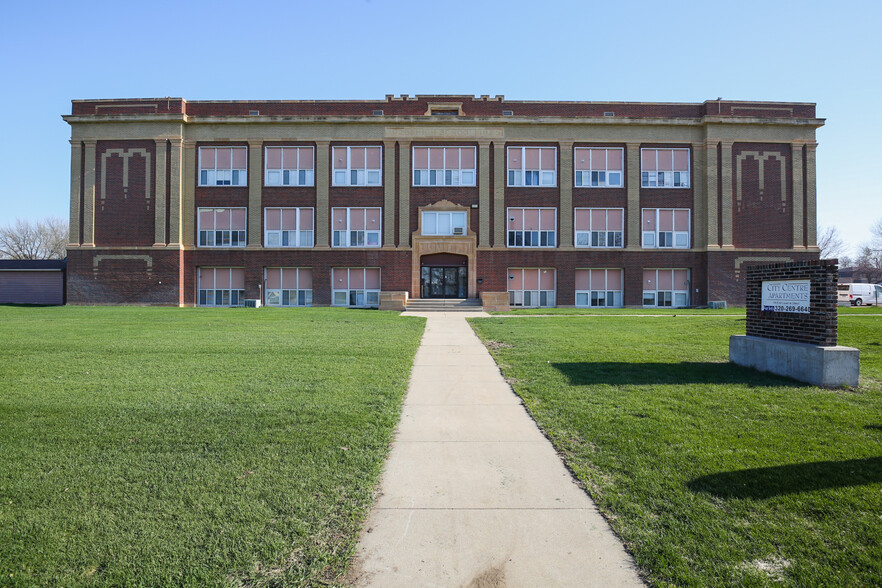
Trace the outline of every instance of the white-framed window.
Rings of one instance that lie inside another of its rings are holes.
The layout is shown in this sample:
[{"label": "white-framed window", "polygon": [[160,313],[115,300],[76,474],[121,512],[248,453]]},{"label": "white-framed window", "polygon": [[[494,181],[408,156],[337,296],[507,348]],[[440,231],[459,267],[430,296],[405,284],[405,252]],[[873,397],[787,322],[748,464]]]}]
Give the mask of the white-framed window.
[{"label": "white-framed window", "polygon": [[439,147],[413,146],[413,186],[476,186],[476,147]]},{"label": "white-framed window", "polygon": [[197,269],[198,297],[198,305],[223,307],[240,306],[244,305],[245,275],[245,268],[213,267],[201,267]]},{"label": "white-framed window", "polygon": [[642,148],[641,153],[641,186],[645,188],[688,188],[690,184],[690,150],[686,148]]},{"label": "white-framed window", "polygon": [[199,147],[199,186],[247,186],[247,147]]},{"label": "white-framed window", "polygon": [[575,302],[577,307],[621,308],[623,304],[623,269],[614,269],[598,268],[596,269],[577,269],[575,273]]},{"label": "white-framed window", "polygon": [[368,146],[336,147],[332,148],[333,170],[333,186],[382,186],[382,148],[378,146],[374,147]]},{"label": "white-framed window", "polygon": [[310,147],[277,147],[265,147],[265,186],[314,186],[314,149]]},{"label": "white-framed window", "polygon": [[605,209],[601,208],[576,208],[574,216],[575,230],[575,247],[608,248],[622,248],[624,245],[623,241],[624,209],[620,208]]},{"label": "white-framed window", "polygon": [[688,249],[690,245],[690,209],[648,209],[642,209],[642,247],[647,248],[669,248]]},{"label": "white-framed window", "polygon": [[508,289],[510,297],[510,307],[554,307],[556,303],[556,270],[552,268],[508,268]]},{"label": "white-framed window", "polygon": [[246,208],[198,208],[198,225],[199,247],[246,247]]},{"label": "white-framed window", "polygon": [[557,147],[507,147],[507,166],[508,186],[514,187],[523,186],[556,187],[557,183]]},{"label": "white-framed window", "polygon": [[453,236],[463,236],[467,234],[467,213],[464,211],[455,211],[451,212],[441,211],[424,211],[422,214],[422,235]]},{"label": "white-framed window", "polygon": [[265,306],[278,306],[282,307],[297,306],[312,306],[312,268],[296,268],[268,267],[264,269],[265,291]]},{"label": "white-framed window", "polygon": [[689,292],[690,282],[688,269],[644,269],[643,274],[643,306],[660,308],[669,307],[685,307],[689,305]]},{"label": "white-framed window", "polygon": [[332,208],[332,246],[337,247],[381,247],[381,224],[382,208]]},{"label": "white-framed window", "polygon": [[332,268],[332,306],[365,307],[377,307],[379,303],[380,281],[380,268]]},{"label": "white-framed window", "polygon": [[507,209],[508,229],[508,247],[556,247],[557,208],[529,208],[511,207]]},{"label": "white-framed window", "polygon": [[623,187],[623,148],[587,147],[577,147],[574,151],[575,187]]},{"label": "white-framed window", "polygon": [[264,247],[279,247],[290,248],[314,246],[314,212],[312,208],[281,207],[277,208],[264,208]]}]

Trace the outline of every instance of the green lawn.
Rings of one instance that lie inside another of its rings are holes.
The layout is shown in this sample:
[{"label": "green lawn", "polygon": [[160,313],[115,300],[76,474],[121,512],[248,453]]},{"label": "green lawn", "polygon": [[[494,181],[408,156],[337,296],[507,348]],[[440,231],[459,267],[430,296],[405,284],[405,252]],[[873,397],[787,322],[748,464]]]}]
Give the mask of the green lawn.
[{"label": "green lawn", "polygon": [[319,585],[339,582],[370,504],[399,410],[425,319],[399,317],[393,313],[339,309],[282,309],[40,308],[0,308],[0,585],[106,586]]},{"label": "green lawn", "polygon": [[848,310],[840,316],[840,343],[862,349],[861,386],[856,390],[826,390],[728,364],[728,335],[744,333],[744,318],[715,316],[630,316],[546,318],[515,320],[508,318],[471,319],[472,326],[486,343],[528,408],[627,545],[649,582],[659,586],[865,586],[882,584],[882,318]]},{"label": "green lawn", "polygon": [[[731,307],[727,309],[691,308],[667,309],[668,308],[650,309],[596,308],[534,308],[516,309],[509,311],[495,311],[488,314],[503,316],[525,316],[546,315],[550,316],[563,315],[595,315],[599,316],[634,315],[714,316],[719,317],[730,315],[745,316],[745,307]],[[882,315],[882,308],[874,306],[851,307],[847,306],[840,306],[836,308],[840,315]]]}]

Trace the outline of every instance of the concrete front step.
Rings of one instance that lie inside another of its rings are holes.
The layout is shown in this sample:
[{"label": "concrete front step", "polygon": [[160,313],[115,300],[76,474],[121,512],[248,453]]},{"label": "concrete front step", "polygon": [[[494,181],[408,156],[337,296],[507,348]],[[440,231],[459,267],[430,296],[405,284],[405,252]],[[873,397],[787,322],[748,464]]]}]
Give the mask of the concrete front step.
[{"label": "concrete front step", "polygon": [[429,311],[448,312],[470,312],[479,311],[483,308],[480,300],[476,299],[410,299],[407,303],[406,310],[421,312]]}]

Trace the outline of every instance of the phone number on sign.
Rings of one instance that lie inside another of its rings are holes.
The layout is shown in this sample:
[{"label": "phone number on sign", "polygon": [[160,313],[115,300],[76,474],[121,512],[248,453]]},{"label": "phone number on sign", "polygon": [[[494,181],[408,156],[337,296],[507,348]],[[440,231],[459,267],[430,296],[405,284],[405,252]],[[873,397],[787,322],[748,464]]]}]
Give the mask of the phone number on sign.
[{"label": "phone number on sign", "polygon": [[788,312],[809,313],[810,311],[809,306],[789,305],[768,305],[763,307],[763,311]]}]

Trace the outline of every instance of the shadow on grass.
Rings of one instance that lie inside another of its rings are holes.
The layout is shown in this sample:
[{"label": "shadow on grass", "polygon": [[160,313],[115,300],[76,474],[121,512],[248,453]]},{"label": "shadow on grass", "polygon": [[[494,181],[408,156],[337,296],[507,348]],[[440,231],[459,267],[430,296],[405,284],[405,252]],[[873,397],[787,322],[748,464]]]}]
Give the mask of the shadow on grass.
[{"label": "shadow on grass", "polygon": [[693,492],[706,492],[721,498],[740,498],[765,499],[783,495],[812,491],[864,485],[882,482],[882,456],[844,461],[828,461],[750,469],[714,474],[697,478],[685,484]]},{"label": "shadow on grass", "polygon": [[876,430],[882,432],[882,425],[878,424],[870,424],[864,426],[864,429],[871,430]]},{"label": "shadow on grass", "polygon": [[572,386],[604,384],[616,385],[697,384],[747,384],[753,386],[800,387],[808,386],[791,379],[762,373],[730,363],[698,362],[658,363],[594,362],[553,363],[552,365],[567,377]]}]

